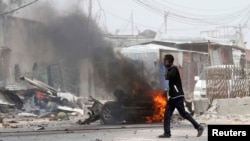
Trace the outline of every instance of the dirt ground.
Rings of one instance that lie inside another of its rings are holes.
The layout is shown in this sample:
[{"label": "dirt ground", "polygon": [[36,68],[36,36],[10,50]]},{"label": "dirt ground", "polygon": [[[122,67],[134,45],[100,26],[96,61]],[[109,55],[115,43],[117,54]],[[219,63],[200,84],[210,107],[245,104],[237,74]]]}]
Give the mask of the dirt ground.
[{"label": "dirt ground", "polygon": [[[69,119],[52,121],[47,118],[40,119],[32,118],[13,118],[3,119],[9,125],[1,124],[0,127],[0,141],[34,141],[32,140],[40,141],[50,141],[54,139],[64,141],[72,140],[97,141],[155,141],[166,140],[157,137],[163,133],[163,127],[162,123],[142,124],[133,124],[129,125],[125,124],[108,126],[110,125],[101,125],[99,121],[94,122],[89,125],[81,125],[77,124],[77,121],[83,119],[84,117],[75,116]],[[207,125],[212,124],[250,124],[250,119],[248,115],[237,115],[219,116],[212,113],[200,115],[198,116],[194,115],[194,118],[205,126],[204,134],[200,137],[196,137],[197,132],[189,122],[185,120],[178,118],[178,115],[176,115],[172,122],[172,137],[167,140],[178,141],[207,141]]]},{"label": "dirt ground", "polygon": [[[64,114],[60,115],[54,116],[49,115],[41,118],[35,117],[19,117],[14,115],[10,116],[6,115],[1,117],[2,124],[0,124],[0,141],[50,141],[54,140],[67,141],[71,140],[78,141],[123,141],[157,141],[166,140],[166,139],[159,138],[157,137],[163,133],[163,123],[128,124],[106,125],[102,125],[99,120],[88,125],[82,125],[78,124],[78,120],[83,120],[87,118],[83,115],[73,115]],[[197,132],[191,124],[186,120],[180,117],[177,111],[175,111],[171,121],[171,127],[172,137],[167,140],[172,141],[208,141],[208,125],[219,125],[224,124],[229,125],[233,124],[246,125],[250,125],[250,114],[227,114],[222,115],[218,112],[217,107],[212,106],[211,108],[201,115],[194,114],[194,118],[200,123],[204,125],[205,129],[203,135],[200,137],[196,137]]]}]

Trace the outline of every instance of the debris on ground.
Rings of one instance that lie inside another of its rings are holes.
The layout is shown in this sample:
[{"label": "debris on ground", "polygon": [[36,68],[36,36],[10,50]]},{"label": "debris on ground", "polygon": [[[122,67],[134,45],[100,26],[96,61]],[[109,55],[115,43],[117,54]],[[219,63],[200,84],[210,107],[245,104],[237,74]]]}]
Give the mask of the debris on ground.
[{"label": "debris on ground", "polygon": [[[67,120],[75,118],[83,119],[85,115],[86,110],[85,102],[86,100],[84,98],[76,96],[68,92],[64,92],[58,91],[52,87],[42,82],[35,79],[31,79],[23,76],[19,78],[24,81],[20,84],[15,84],[3,86],[0,87],[0,124],[1,122],[3,127],[19,128],[18,124],[21,125],[25,123],[25,122],[29,123],[35,121],[42,121],[44,120],[48,122],[51,121],[58,121]],[[39,130],[43,129],[40,126]]]},{"label": "debris on ground", "polygon": [[89,99],[90,102],[92,102],[92,105],[89,107],[86,108],[90,111],[87,113],[89,117],[82,121],[83,120],[80,120],[76,123],[80,124],[84,124],[82,125],[89,124],[98,120],[101,118],[101,110],[103,106],[103,103],[96,99],[90,96]]}]

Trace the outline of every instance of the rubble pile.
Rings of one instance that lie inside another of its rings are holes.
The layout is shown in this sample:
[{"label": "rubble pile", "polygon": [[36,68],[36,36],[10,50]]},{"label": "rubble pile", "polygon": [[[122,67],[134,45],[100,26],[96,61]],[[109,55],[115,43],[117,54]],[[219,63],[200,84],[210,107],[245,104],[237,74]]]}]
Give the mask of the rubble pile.
[{"label": "rubble pile", "polygon": [[200,120],[206,122],[214,122],[237,123],[250,123],[250,111],[249,113],[250,105],[250,97],[246,96],[248,97],[241,97],[243,98],[236,97],[238,98],[219,99],[214,99],[208,108],[207,111],[200,115],[194,115]]},{"label": "rubble pile", "polygon": [[6,127],[17,128],[24,122],[25,125],[28,122],[32,122],[32,125],[36,120],[37,122],[42,121],[55,121],[70,120],[74,119],[78,120],[80,119],[84,119],[85,113],[88,106],[87,104],[91,104],[88,99],[81,97],[76,96],[73,94],[66,92],[59,92],[43,83],[37,80],[32,80],[28,78],[22,77],[22,79],[30,82],[25,84],[33,86],[31,87],[10,86],[0,87],[0,123],[2,123],[2,127]]}]

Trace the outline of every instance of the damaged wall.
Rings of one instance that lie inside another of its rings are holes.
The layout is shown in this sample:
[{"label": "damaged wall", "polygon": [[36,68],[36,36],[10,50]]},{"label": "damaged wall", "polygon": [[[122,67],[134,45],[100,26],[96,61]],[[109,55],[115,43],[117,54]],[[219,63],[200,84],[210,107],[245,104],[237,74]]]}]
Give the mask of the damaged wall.
[{"label": "damaged wall", "polygon": [[[4,81],[7,83],[15,83],[17,75],[24,75],[35,78],[51,85],[57,89],[58,88],[64,91],[68,91],[79,95],[86,96],[91,95],[92,91],[88,88],[86,89],[85,87],[93,86],[88,78],[93,71],[87,66],[90,66],[88,60],[94,56],[93,54],[105,55],[98,52],[100,47],[111,47],[103,38],[101,32],[95,23],[85,15],[74,13],[63,15],[59,15],[55,9],[45,3],[40,3],[40,5],[29,9],[30,15],[37,15],[35,20],[31,20],[8,16],[0,18],[0,28],[1,46],[5,46],[4,50],[1,49],[0,81]],[[53,66],[58,66],[57,68],[52,70],[54,74],[62,74],[59,76],[51,76],[51,80],[49,82],[48,73],[49,68],[56,68]],[[88,68],[87,71],[82,71],[82,68]],[[81,76],[86,76],[87,78],[81,78]]]},{"label": "damaged wall", "polygon": [[[30,20],[26,20],[18,18],[12,18],[15,19],[20,19],[20,21],[10,22],[7,24],[1,24],[3,29],[7,30],[4,36],[3,44],[11,48],[9,57],[12,59],[5,59],[4,63],[9,65],[7,66],[4,74],[9,83],[15,80],[13,76],[15,64],[20,63],[20,68],[16,67],[16,71],[20,70],[20,74],[25,75],[33,71],[34,68],[38,68],[39,72],[35,73],[35,79],[42,80],[36,77],[44,77],[38,73],[46,72],[48,65],[59,65],[62,79],[56,79],[52,77],[55,80],[50,82],[56,90],[58,87],[65,91],[71,92],[80,96],[86,97],[90,95],[97,97],[107,98],[106,93],[110,94],[107,96],[113,96],[113,92],[117,87],[129,91],[129,93],[139,84],[148,86],[146,79],[141,73],[142,71],[141,62],[123,59],[119,59],[115,57],[114,50],[111,43],[104,39],[104,36],[94,20],[90,18],[83,13],[78,13],[74,9],[66,14],[59,14],[52,5],[43,4],[40,0],[38,4],[34,7],[27,8],[26,12],[35,17],[34,21]],[[45,79],[41,81],[47,83]],[[7,60],[11,60],[8,64]],[[10,69],[12,73],[8,73]],[[35,21],[37,18],[39,22]]]},{"label": "damaged wall", "polygon": [[0,64],[1,72],[1,81],[5,81],[7,83],[14,83],[17,79],[18,75],[30,74],[31,76],[40,65],[45,64],[52,61],[52,55],[54,51],[49,42],[46,41],[45,37],[41,34],[43,26],[38,22],[33,21],[9,16],[0,16],[0,32],[1,44],[4,48],[1,49],[1,54],[0,58],[2,60]]},{"label": "damaged wall", "polygon": [[210,107],[207,112],[210,113],[216,113],[218,115],[228,116],[229,115],[249,115],[250,113],[249,108],[250,110],[250,97],[246,96],[247,97],[238,98],[240,97],[235,98],[221,99],[217,99],[213,100],[213,101]]}]

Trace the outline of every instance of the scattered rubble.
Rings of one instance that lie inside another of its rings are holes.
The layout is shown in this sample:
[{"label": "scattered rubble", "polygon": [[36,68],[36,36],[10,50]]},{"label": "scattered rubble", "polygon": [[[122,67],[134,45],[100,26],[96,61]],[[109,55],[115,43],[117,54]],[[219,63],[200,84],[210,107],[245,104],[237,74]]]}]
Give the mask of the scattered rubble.
[{"label": "scattered rubble", "polygon": [[218,99],[214,99],[211,104],[207,107],[207,109],[203,114],[199,115],[199,114],[195,116],[201,121],[209,123],[210,122],[220,122],[222,121],[230,123],[250,123],[250,113],[249,108],[250,110],[250,97],[244,97],[240,98],[238,97],[236,98]]},{"label": "scattered rubble", "polygon": [[37,117],[37,115],[30,113],[18,113],[18,116],[21,117]]},{"label": "scattered rubble", "polygon": [[[67,122],[71,122],[76,121],[72,124],[88,125],[96,121],[101,119],[101,114],[103,106],[107,101],[101,101],[91,97],[88,99],[80,98],[76,97],[76,99],[73,104],[69,105],[61,102],[57,97],[56,93],[46,92],[40,88],[37,87],[33,88],[18,90],[11,91],[4,88],[0,88],[1,101],[0,102],[0,122],[2,127],[7,128],[22,128],[27,127],[36,131],[39,130],[44,130],[48,125],[44,124],[53,121]],[[243,98],[220,99],[214,99],[211,105],[206,99],[202,102],[197,102],[194,104],[196,111],[199,107],[200,112],[194,114],[195,118],[203,123],[212,123],[224,121],[224,122],[228,121],[229,123],[233,122],[240,123],[249,123],[250,114],[248,109],[250,108],[250,97],[241,97]],[[175,113],[171,121],[176,124],[183,120]]]},{"label": "scattered rubble", "polygon": [[91,124],[89,123],[94,122],[100,119],[101,117],[101,110],[103,106],[103,103],[96,99],[90,96],[89,99],[90,102],[92,102],[92,105],[89,107],[86,108],[90,111],[87,113],[89,117],[82,121],[83,120],[80,120],[76,123],[81,124]]},{"label": "scattered rubble", "polygon": [[[11,128],[21,128],[23,123],[28,122],[33,124],[34,121],[42,121],[44,120],[48,122],[51,121],[58,121],[67,120],[75,118],[84,119],[86,107],[85,100],[84,98],[76,96],[68,92],[64,92],[58,91],[44,83],[39,81],[35,79],[30,79],[26,77],[22,76],[20,78],[26,86],[24,87],[20,85],[16,86],[14,84],[10,87],[0,87],[0,123],[2,123],[2,127],[6,128],[10,127]],[[43,130],[45,127],[37,127],[33,130]]]}]

